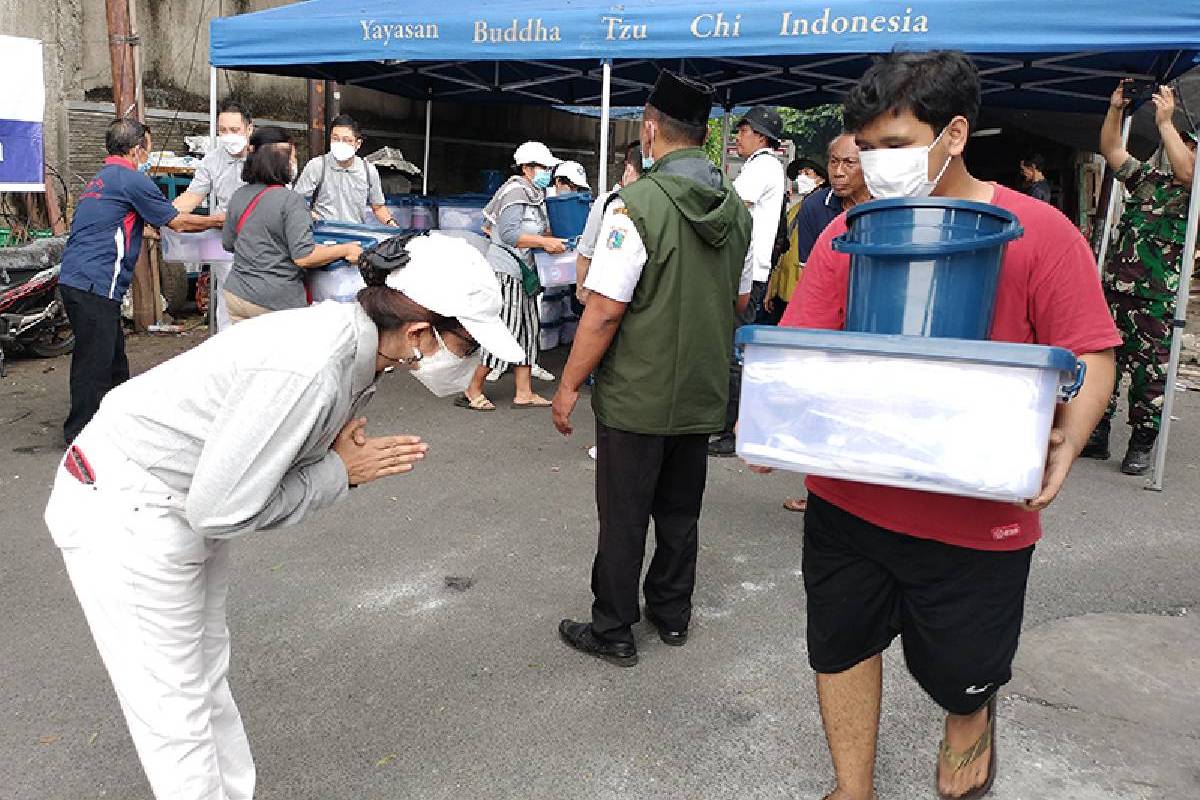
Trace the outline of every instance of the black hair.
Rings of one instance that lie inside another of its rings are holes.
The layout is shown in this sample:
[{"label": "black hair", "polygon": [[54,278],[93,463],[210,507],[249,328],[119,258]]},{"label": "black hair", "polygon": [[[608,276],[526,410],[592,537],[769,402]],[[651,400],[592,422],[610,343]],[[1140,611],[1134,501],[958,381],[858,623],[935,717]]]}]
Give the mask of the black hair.
[{"label": "black hair", "polygon": [[676,119],[668,115],[652,105],[646,104],[644,118],[658,124],[664,139],[673,143],[684,144],[690,146],[699,146],[703,144],[708,134],[708,125],[698,125]]},{"label": "black hair", "polygon": [[1040,172],[1045,172],[1045,158],[1039,153],[1033,153],[1021,159],[1021,164],[1034,168]]},{"label": "black hair", "polygon": [[138,120],[130,118],[117,118],[110,123],[105,135],[106,152],[110,155],[117,156],[127,156],[133,149],[145,143],[145,138],[149,132],[148,128]]},{"label": "black hair", "polygon": [[878,58],[846,96],[843,113],[846,129],[853,132],[861,130],[873,120],[887,113],[898,115],[906,110],[938,132],[957,116],[965,117],[973,130],[976,126],[981,100],[981,85],[977,68],[965,54],[959,51],[940,50],[924,53],[894,52]]},{"label": "black hair", "polygon": [[625,164],[632,167],[639,177],[644,173],[642,158],[643,156],[640,141],[635,141],[625,146]]},{"label": "black hair", "polygon": [[249,140],[250,152],[243,167],[242,180],[248,184],[285,185],[292,181],[292,158],[291,141],[284,129],[274,126],[263,126],[255,129]]},{"label": "black hair", "polygon": [[346,114],[341,114],[330,121],[328,128],[331,136],[334,128],[339,127],[345,127],[350,128],[356,139],[361,139],[362,135],[359,123],[353,118]]},{"label": "black hair", "polygon": [[228,113],[236,113],[240,115],[247,127],[251,126],[253,121],[251,116],[245,105],[238,101],[233,99],[227,99],[220,104],[218,111],[218,115]]}]

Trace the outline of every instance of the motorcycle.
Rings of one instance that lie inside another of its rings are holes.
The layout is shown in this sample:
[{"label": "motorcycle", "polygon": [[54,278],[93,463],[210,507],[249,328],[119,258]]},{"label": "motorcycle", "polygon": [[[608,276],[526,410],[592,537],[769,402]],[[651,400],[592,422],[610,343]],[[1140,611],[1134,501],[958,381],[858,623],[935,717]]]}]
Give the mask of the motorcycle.
[{"label": "motorcycle", "polygon": [[72,352],[75,339],[58,288],[60,264],[45,268],[19,268],[0,266],[0,378],[5,374],[4,351],[15,353],[23,352],[41,358],[52,358]]}]

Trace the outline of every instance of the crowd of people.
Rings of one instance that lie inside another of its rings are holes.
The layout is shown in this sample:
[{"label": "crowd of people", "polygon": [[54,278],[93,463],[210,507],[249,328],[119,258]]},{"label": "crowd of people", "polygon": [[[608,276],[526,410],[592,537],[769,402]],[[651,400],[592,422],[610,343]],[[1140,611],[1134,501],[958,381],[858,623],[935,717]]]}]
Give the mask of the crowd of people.
[{"label": "crowd of people", "polygon": [[[736,144],[745,166],[732,184],[703,152],[714,89],[700,81],[663,70],[645,106],[638,144],[628,149],[619,188],[598,197],[577,248],[579,329],[552,402],[531,389],[537,327],[535,249],[561,254],[567,245],[548,228],[545,191],[587,188],[587,175],[532,141],[514,153],[515,173],[488,203],[486,248],[438,233],[400,235],[373,248],[313,243],[312,216],[369,212],[388,225],[376,172],[354,154],[362,141],[354,121],[334,120],[332,150],[298,172],[294,147],[279,129],[255,127],[239,106],[222,108],[220,148],[207,156],[192,187],[171,207],[138,169],[152,147],[148,130],[124,119],[109,127],[109,160],[80,200],[63,265],[64,296],[80,342],[73,361],[68,445],[46,513],[155,794],[161,798],[250,798],[255,780],[253,760],[228,683],[228,541],[238,535],[294,523],[345,498],[352,487],[410,470],[428,454],[417,435],[367,436],[360,413],[385,371],[408,372],[432,392],[476,412],[496,409],[483,390],[489,372],[515,367],[517,408],[551,407],[554,427],[569,436],[584,384],[594,383],[598,534],[590,619],[562,619],[557,632],[568,647],[624,668],[638,663],[634,625],[644,616],[668,646],[688,643],[708,457],[735,453],[739,364],[730,354],[735,329],[747,323],[840,330],[844,324],[850,258],[832,249],[849,209],[872,198],[937,197],[996,204],[1016,216],[1025,233],[1005,251],[990,339],[1067,347],[1088,366],[1081,393],[1055,415],[1041,492],[1020,505],[809,476],[807,499],[790,498],[788,508],[805,512],[802,551],[809,655],[834,772],[833,800],[871,799],[882,696],[882,654],[899,635],[908,670],[946,716],[935,761],[940,798],[983,797],[996,777],[997,691],[1010,679],[1041,511],[1056,499],[1077,456],[1105,457],[1118,368],[1132,373],[1128,472],[1138,468],[1158,423],[1161,360],[1182,259],[1182,220],[1195,160],[1195,137],[1175,129],[1170,88],[1154,95],[1170,174],[1133,159],[1114,137],[1127,102],[1117,88],[1100,149],[1133,195],[1101,283],[1089,244],[1067,218],[1045,201],[1044,161],[1032,156],[1021,163],[1029,195],[972,176],[964,160],[982,100],[979,72],[961,52],[885,55],[850,89],[844,104],[845,132],[832,139],[823,159],[798,159],[785,168],[774,152],[786,134],[777,110],[755,106],[739,121]],[[188,231],[218,226],[235,257],[224,295],[236,326],[130,381],[116,311],[133,267],[143,222]],[[304,304],[302,271],[339,258],[357,261],[367,286],[353,303]],[[655,526],[654,554],[640,587],[648,526]],[[190,215],[205,196],[212,214]]]}]

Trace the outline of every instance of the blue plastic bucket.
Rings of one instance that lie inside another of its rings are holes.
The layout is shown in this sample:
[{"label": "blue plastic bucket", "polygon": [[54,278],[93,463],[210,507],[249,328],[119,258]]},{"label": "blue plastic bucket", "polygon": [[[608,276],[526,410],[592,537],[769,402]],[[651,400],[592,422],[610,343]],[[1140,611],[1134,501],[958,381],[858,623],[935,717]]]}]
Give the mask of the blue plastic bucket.
[{"label": "blue plastic bucket", "polygon": [[555,237],[569,239],[580,236],[583,232],[592,202],[592,195],[586,191],[559,195],[546,198],[546,207],[551,231]]},{"label": "blue plastic bucket", "polygon": [[833,250],[851,255],[851,263],[845,327],[848,331],[982,340],[989,337],[1002,261],[1007,243],[1024,234],[1015,216],[1005,209],[984,203],[942,198],[897,198],[869,202],[852,208],[847,215],[848,232],[833,241]]}]

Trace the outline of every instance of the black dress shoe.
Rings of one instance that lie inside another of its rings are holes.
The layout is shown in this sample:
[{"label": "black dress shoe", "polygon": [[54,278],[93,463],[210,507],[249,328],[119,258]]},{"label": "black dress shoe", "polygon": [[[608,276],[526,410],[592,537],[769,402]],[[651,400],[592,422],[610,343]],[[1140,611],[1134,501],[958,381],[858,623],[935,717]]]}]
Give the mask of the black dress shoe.
[{"label": "black dress shoe", "polygon": [[596,637],[590,623],[582,623],[567,619],[560,621],[558,630],[561,637],[566,644],[584,653],[595,656],[615,665],[623,667],[631,667],[637,664],[638,659],[636,647],[630,643],[605,641]]},{"label": "black dress shoe", "polygon": [[710,442],[707,447],[708,455],[714,457],[733,457],[736,453],[736,439],[734,435],[730,433],[723,433],[716,439]]},{"label": "black dress shoe", "polygon": [[656,629],[660,638],[665,644],[673,646],[681,646],[687,643],[688,637],[688,630],[685,628],[681,630],[673,630],[664,625],[660,619],[647,608],[644,613],[647,621],[651,623]]},{"label": "black dress shoe", "polygon": [[1154,447],[1158,432],[1151,430],[1135,429],[1132,434],[1128,448],[1121,465],[1121,471],[1128,475],[1143,475],[1148,471],[1153,462]]}]

